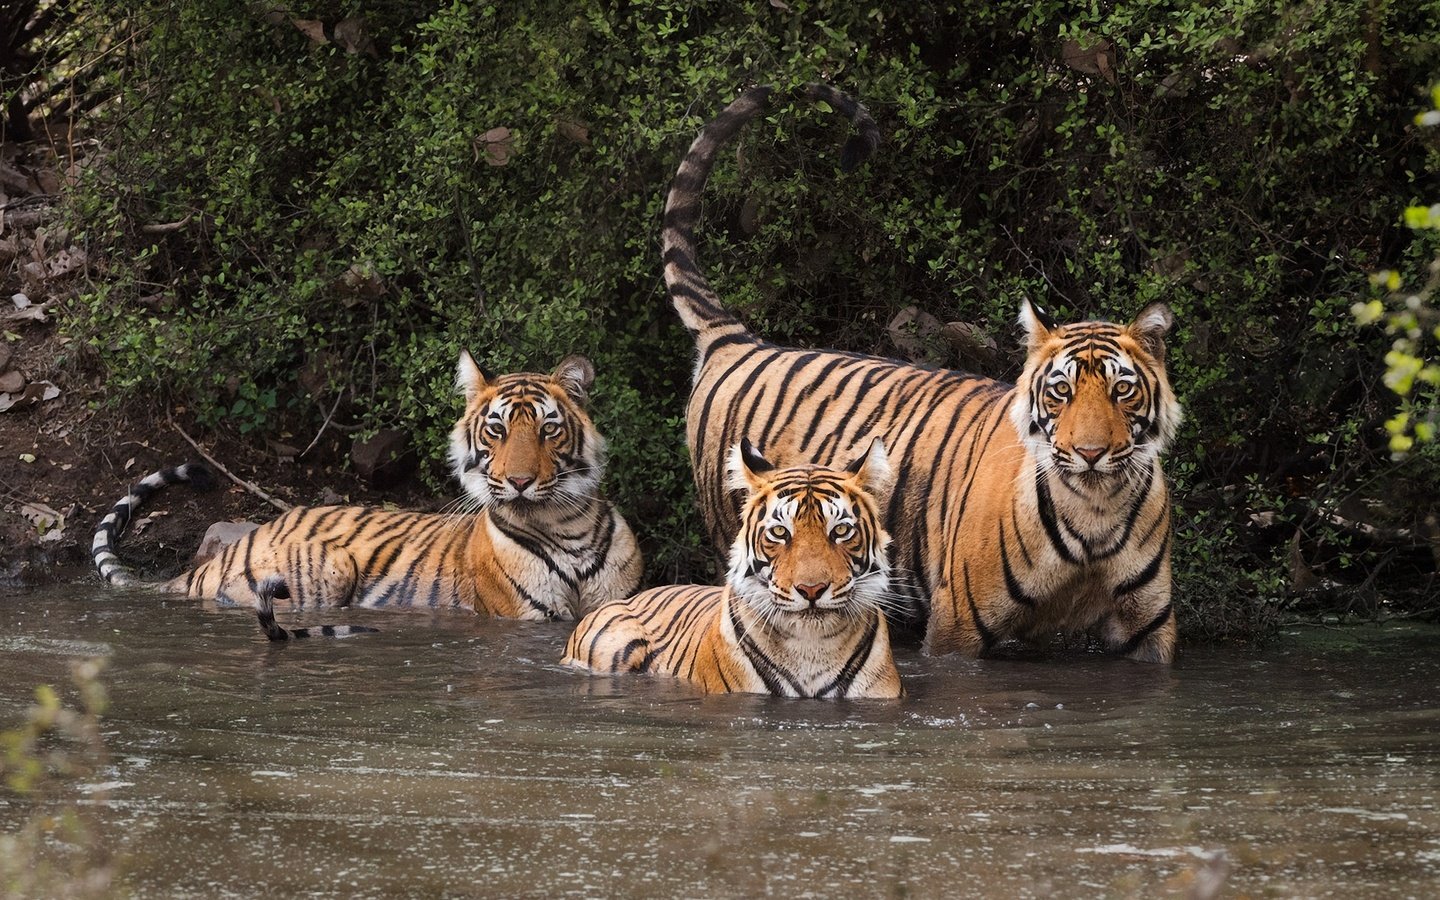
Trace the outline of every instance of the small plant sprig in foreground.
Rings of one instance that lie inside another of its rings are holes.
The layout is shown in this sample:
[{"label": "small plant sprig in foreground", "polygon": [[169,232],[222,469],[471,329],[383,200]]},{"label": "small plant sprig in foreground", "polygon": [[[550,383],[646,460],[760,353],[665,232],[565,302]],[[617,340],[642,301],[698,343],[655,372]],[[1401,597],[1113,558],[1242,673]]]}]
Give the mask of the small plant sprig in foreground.
[{"label": "small plant sprig in foreground", "polygon": [[[1382,271],[1372,276],[1372,284],[1386,296],[1352,306],[1352,313],[1361,325],[1381,323],[1394,338],[1390,349],[1385,356],[1386,370],[1383,383],[1401,397],[1398,411],[1386,424],[1390,449],[1396,457],[1403,456],[1417,445],[1434,441],[1440,426],[1440,365],[1435,358],[1440,341],[1440,308],[1435,303],[1440,284],[1440,254],[1427,264],[1424,283],[1413,289],[1393,270]],[[1440,230],[1440,202],[1430,206],[1412,206],[1405,209],[1404,220],[1408,228]],[[1416,124],[1423,127],[1440,126],[1440,83],[1430,89],[1433,109],[1416,115]]]},{"label": "small plant sprig in foreground", "polygon": [[77,709],[65,705],[54,688],[44,684],[35,689],[36,704],[28,710],[23,724],[0,733],[0,779],[6,792],[35,805],[32,815],[18,830],[0,836],[0,894],[16,897],[96,897],[109,895],[115,872],[114,863],[89,818],[70,802],[46,803],[59,799],[60,792],[78,780],[88,778],[102,770],[109,756],[101,733],[101,716],[108,704],[107,692],[99,677],[106,664],[104,659],[87,659],[72,666],[72,681],[80,697]]}]

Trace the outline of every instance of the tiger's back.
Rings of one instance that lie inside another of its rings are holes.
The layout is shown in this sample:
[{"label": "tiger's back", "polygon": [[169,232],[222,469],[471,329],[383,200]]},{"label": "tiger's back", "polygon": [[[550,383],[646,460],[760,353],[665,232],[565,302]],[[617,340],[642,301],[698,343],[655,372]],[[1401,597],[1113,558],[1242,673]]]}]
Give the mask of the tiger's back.
[{"label": "tiger's back", "polygon": [[[336,506],[295,509],[249,533],[202,564],[162,585],[162,589],[197,597],[215,597],[235,605],[254,606],[264,578],[279,576],[283,583],[276,597],[296,608],[337,607],[466,609],[488,615],[526,619],[573,619],[582,609],[578,590],[583,570],[595,564],[591,558],[572,566],[558,547],[550,543],[496,542],[487,513],[461,516]],[[628,580],[617,588],[622,592],[634,586]]]},{"label": "tiger's back", "polygon": [[562,663],[598,672],[666,674],[691,681],[709,694],[749,689],[750,678],[726,652],[718,631],[725,587],[715,586],[681,585],[646,590],[628,599],[604,605],[583,620],[570,637]]}]

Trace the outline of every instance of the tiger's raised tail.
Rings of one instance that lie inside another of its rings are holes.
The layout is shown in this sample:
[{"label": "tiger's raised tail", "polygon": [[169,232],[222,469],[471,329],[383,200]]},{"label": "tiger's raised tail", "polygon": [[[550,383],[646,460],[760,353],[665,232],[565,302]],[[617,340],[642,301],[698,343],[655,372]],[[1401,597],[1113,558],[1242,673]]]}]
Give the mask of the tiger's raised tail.
[{"label": "tiger's raised tail", "polygon": [[360,634],[380,632],[377,628],[353,625],[324,625],[286,630],[276,622],[273,610],[274,599],[285,599],[289,597],[288,587],[282,577],[272,576],[261,582],[257,590],[256,613],[259,624],[269,640],[274,642],[313,637],[332,637],[341,638]]},{"label": "tiger's raised tail", "polygon": [[[767,109],[774,87],[760,86],[745,91],[701,131],[682,160],[668,195],[662,230],[664,275],[670,297],[685,326],[694,333],[700,357],[705,359],[713,342],[727,335],[744,333],[746,327],[723,307],[697,263],[694,245],[694,231],[699,215],[702,194],[718,152],[743,126]],[[879,128],[862,104],[826,84],[808,84],[800,93],[806,99],[828,105],[851,120],[858,133],[849,138],[841,153],[841,171],[850,172],[875,150],[880,140]]]},{"label": "tiger's raised tail", "polygon": [[132,488],[99,523],[92,542],[92,559],[100,576],[112,585],[125,585],[140,582],[139,578],[119,560],[116,554],[116,542],[136,512],[157,491],[170,485],[183,482],[198,490],[209,490],[214,487],[214,477],[208,468],[198,463],[187,463],[176,467],[163,469],[147,476]]}]

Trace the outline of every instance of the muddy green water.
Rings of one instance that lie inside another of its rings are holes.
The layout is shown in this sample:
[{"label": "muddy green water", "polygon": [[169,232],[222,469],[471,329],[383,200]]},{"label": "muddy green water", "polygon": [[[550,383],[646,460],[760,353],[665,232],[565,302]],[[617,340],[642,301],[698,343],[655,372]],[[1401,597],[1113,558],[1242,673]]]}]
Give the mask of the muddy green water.
[{"label": "muddy green water", "polygon": [[[1202,886],[1228,868],[1223,896],[1440,896],[1440,629],[1375,627],[1336,634],[1294,630],[1263,653],[1193,648],[1170,670],[1093,657],[983,662],[898,654],[909,697],[901,702],[784,701],[744,696],[701,698],[666,680],[592,678],[557,666],[567,628],[408,613],[352,612],[323,618],[381,626],[383,634],[270,646],[247,614],[95,586],[40,592],[0,591],[0,725],[15,725],[39,682],[66,684],[69,662],[93,654],[109,656],[108,768],[54,800],[83,806],[120,862],[115,893],[154,896],[352,895],[649,896],[1148,896]],[[0,828],[13,832],[40,810],[0,791]]]}]

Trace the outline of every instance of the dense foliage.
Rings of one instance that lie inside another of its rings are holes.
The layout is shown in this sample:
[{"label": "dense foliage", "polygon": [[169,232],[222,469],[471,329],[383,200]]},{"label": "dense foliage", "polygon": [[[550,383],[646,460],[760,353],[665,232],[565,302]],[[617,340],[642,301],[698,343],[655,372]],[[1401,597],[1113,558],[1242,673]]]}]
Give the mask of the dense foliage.
[{"label": "dense foliage", "polygon": [[25,141],[37,136],[32,126],[36,121],[53,126],[52,139],[69,124],[114,93],[109,77],[118,67],[103,62],[114,47],[114,36],[128,25],[89,0],[9,0],[0,6],[0,141]]},{"label": "dense foliage", "polygon": [[657,231],[666,183],[695,130],[746,84],[827,80],[863,98],[888,136],[876,159],[851,177],[836,172],[842,127],[815,109],[785,108],[746,134],[712,181],[701,240],[703,262],[732,308],[770,339],[895,355],[885,324],[906,307],[981,327],[1003,351],[988,374],[1013,376],[1020,360],[1011,322],[1027,293],[1064,317],[1130,318],[1147,300],[1166,299],[1177,313],[1171,369],[1189,418],[1168,469],[1176,480],[1179,596],[1190,618],[1219,629],[1251,623],[1289,588],[1381,583],[1434,570],[1421,541],[1440,478],[1434,454],[1416,453],[1396,474],[1381,424],[1394,412],[1393,397],[1378,389],[1386,336],[1353,327],[1351,304],[1371,298],[1370,272],[1414,269],[1435,255],[1434,234],[1404,229],[1400,210],[1438,192],[1423,173],[1440,171],[1436,140],[1412,118],[1440,64],[1434,33],[1440,2],[1221,2],[816,4],[804,0],[587,2],[320,3],[293,15],[239,2],[149,2],[132,12],[120,98],[104,110],[107,155],[88,180],[79,211],[89,248],[110,262],[69,325],[99,357],[116,397],[153,392],[198,410],[210,424],[249,433],[297,421],[311,434],[324,419],[406,429],[435,461],[458,403],[450,388],[457,349],[467,346],[495,370],[550,367],[568,351],[589,353],[600,371],[594,407],[614,450],[610,487],[648,545],[652,579],[705,576],[681,426],[692,354],[659,285]]}]

